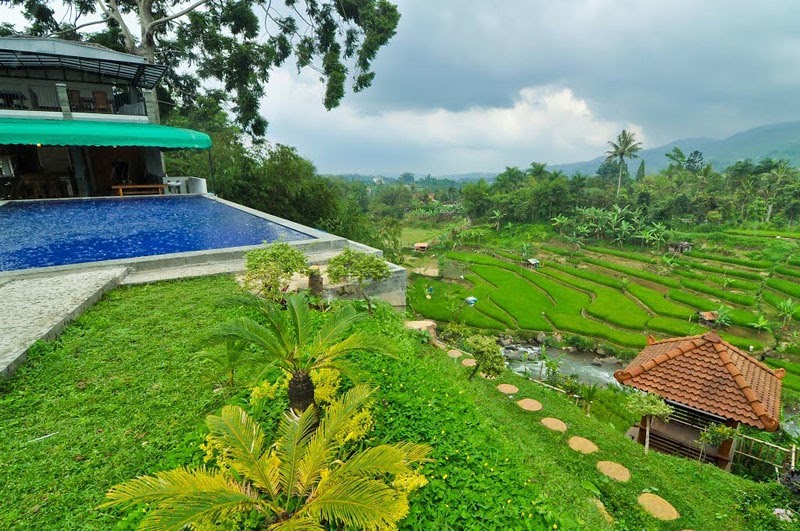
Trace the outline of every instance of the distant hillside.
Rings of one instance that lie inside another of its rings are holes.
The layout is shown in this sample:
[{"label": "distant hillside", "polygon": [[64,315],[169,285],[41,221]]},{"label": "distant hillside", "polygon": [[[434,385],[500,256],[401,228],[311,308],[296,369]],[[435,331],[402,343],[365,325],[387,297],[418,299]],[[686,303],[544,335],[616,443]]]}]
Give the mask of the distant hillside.
[{"label": "distant hillside", "polygon": [[[706,162],[711,163],[715,169],[721,170],[740,160],[748,158],[756,161],[766,157],[788,159],[796,166],[800,166],[800,121],[761,126],[738,133],[722,140],[706,138],[689,138],[674,141],[662,146],[641,151],[640,158],[629,163],[629,169],[632,174],[636,171],[640,159],[645,161],[645,166],[648,173],[656,172],[668,166],[669,161],[664,155],[677,146],[688,156],[693,150],[702,151]],[[576,172],[593,175],[605,158],[601,156],[589,161],[549,166],[549,169],[558,169],[570,175]]]}]

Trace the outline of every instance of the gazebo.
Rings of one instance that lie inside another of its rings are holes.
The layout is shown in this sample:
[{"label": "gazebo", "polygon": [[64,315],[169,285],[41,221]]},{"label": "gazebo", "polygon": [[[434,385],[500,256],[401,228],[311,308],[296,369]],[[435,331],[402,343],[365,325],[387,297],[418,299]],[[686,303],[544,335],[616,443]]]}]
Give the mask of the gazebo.
[{"label": "gazebo", "polygon": [[[701,454],[697,441],[702,431],[714,422],[732,427],[743,424],[771,432],[779,428],[781,381],[785,374],[783,369],[774,370],[725,341],[714,330],[701,335],[656,341],[649,336],[648,344],[626,368],[615,372],[614,376],[621,384],[661,396],[674,409],[667,422],[651,419],[650,446],[662,452],[698,458]],[[706,449],[706,460],[715,463],[722,468],[729,469],[734,451],[734,441],[729,439],[715,448]],[[641,423],[633,428],[633,437],[644,444],[646,419],[642,419]]]}]

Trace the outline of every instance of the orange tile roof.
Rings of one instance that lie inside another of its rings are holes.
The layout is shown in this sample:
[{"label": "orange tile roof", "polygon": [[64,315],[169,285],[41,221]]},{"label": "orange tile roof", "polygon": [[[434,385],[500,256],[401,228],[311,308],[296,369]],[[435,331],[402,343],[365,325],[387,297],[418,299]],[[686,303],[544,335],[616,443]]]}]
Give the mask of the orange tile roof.
[{"label": "orange tile roof", "polygon": [[737,348],[722,340],[716,332],[711,331],[702,335],[674,338],[658,341],[648,338],[648,345],[625,369],[615,372],[614,376],[621,384],[657,394],[666,399],[703,411],[768,431],[775,431],[779,425],[781,381],[786,372],[782,369],[773,370]]}]

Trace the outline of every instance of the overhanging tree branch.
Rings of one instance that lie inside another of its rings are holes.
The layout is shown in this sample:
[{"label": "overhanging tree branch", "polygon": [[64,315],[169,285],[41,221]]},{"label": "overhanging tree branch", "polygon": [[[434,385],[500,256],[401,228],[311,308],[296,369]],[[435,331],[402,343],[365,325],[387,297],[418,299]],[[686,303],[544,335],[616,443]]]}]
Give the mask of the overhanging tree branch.
[{"label": "overhanging tree branch", "polygon": [[71,32],[74,32],[86,27],[94,25],[108,23],[107,19],[102,19],[93,21],[74,26],[69,27],[60,31],[50,33],[50,34],[46,36],[50,37],[60,35]]},{"label": "overhanging tree branch", "polygon": [[155,20],[151,22],[145,27],[145,31],[150,31],[154,27],[180,17],[188,13],[209,2],[209,0],[199,0],[199,1],[174,14]]}]

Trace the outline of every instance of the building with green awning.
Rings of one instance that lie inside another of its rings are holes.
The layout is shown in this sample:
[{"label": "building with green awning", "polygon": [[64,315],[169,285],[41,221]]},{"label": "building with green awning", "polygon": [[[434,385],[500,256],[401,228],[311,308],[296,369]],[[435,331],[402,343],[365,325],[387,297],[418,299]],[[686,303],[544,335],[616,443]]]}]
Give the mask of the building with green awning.
[{"label": "building with green awning", "polygon": [[204,132],[159,125],[158,103],[153,89],[166,71],[166,66],[149,64],[141,57],[114,51],[97,45],[49,38],[25,37],[0,37],[0,199],[19,199],[94,196],[129,193],[163,193],[167,179],[161,154],[163,150],[190,149],[210,150],[212,140]]}]

